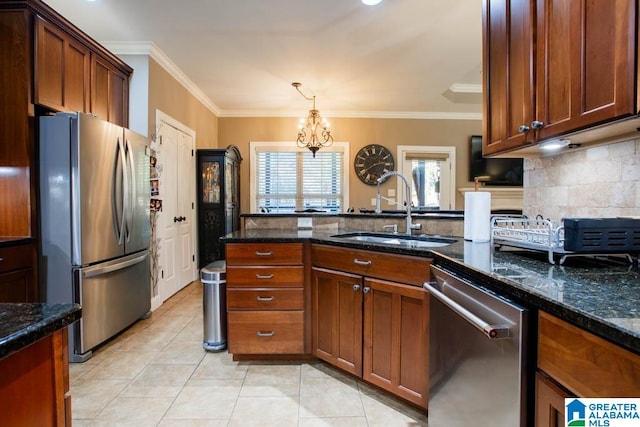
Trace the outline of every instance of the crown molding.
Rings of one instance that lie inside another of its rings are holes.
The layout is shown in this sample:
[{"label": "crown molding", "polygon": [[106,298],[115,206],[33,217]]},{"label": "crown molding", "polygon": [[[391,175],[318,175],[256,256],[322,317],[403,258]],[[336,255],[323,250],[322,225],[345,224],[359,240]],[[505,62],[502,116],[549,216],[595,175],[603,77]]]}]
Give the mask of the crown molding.
[{"label": "crown molding", "polygon": [[[128,42],[107,41],[101,43],[109,50],[118,55],[148,55],[154,60],[214,114],[220,118],[225,117],[233,118],[242,117],[294,117],[298,119],[301,115],[301,111],[242,110],[222,110],[191,81],[155,43],[146,41]],[[323,115],[330,118],[408,119],[431,120],[482,120],[482,113],[438,112],[389,112],[369,111],[357,112],[335,111],[323,111]],[[481,85],[463,84],[455,84],[450,87],[451,91],[459,93],[477,93],[482,91]]]},{"label": "crown molding", "polygon": [[214,114],[219,117],[221,116],[221,111],[213,101],[202,92],[178,67],[155,43],[146,41],[130,42],[104,41],[102,44],[109,50],[117,55],[147,55],[155,61],[176,80],[181,84],[197,99],[208,109]]},{"label": "crown molding", "polygon": [[[437,120],[482,120],[482,113],[437,112],[340,112],[322,111],[323,117],[332,118],[347,118],[402,119]],[[223,118],[256,117],[291,117],[298,118],[305,113],[302,111],[285,111],[277,112],[265,110],[224,110],[220,112],[219,117]]]}]

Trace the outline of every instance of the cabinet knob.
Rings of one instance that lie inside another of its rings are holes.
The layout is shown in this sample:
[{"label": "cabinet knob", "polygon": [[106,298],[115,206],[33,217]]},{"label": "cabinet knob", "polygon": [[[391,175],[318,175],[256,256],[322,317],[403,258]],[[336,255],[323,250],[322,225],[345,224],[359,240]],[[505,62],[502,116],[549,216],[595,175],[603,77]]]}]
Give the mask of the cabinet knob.
[{"label": "cabinet knob", "polygon": [[540,121],[534,120],[531,124],[531,128],[535,129],[536,130],[543,128],[544,124],[542,121]]},{"label": "cabinet knob", "polygon": [[525,133],[529,131],[530,129],[530,127],[525,125],[520,125],[518,129],[520,133]]},{"label": "cabinet knob", "polygon": [[353,290],[356,291],[358,291],[360,289],[360,285],[354,284],[353,286]]},{"label": "cabinet knob", "polygon": [[363,289],[363,293],[365,293],[365,294],[369,292],[370,292],[370,287],[365,286]]}]

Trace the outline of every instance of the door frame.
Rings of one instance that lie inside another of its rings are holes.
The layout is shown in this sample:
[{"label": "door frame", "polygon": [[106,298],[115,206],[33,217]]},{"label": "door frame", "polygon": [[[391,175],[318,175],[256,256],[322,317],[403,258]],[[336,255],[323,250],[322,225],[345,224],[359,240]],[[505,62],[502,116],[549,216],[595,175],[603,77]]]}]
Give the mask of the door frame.
[{"label": "door frame", "polygon": [[[160,142],[156,141],[160,128],[165,124],[174,128],[190,136],[191,136],[191,149],[195,154],[196,140],[196,132],[179,121],[160,110],[156,108],[155,113],[155,121],[154,132],[151,136],[155,146]],[[196,210],[193,208],[193,220],[191,221],[192,245],[192,253],[196,255],[197,243],[197,226],[196,228],[197,217]],[[163,304],[163,300],[159,291],[156,295],[152,295],[151,302],[151,311],[155,310]],[[192,182],[190,182],[192,194],[195,195],[195,191],[196,178],[194,174]],[[195,266],[191,281],[197,280],[199,269]],[[192,171],[196,170],[195,156],[191,156],[191,164]],[[161,286],[162,278],[158,278],[158,290]],[[157,242],[152,242],[153,246]],[[195,196],[193,202],[195,205]],[[194,266],[198,264],[194,263]]]}]

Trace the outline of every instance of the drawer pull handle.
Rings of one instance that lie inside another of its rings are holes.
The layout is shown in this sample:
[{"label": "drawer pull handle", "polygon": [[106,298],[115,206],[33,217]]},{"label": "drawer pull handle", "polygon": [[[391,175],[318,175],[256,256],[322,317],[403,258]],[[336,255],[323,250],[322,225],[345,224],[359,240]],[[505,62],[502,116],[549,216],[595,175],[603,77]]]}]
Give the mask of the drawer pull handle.
[{"label": "drawer pull handle", "polygon": [[257,331],[257,333],[256,333],[258,337],[272,337],[276,334],[275,333],[274,331],[267,332]]},{"label": "drawer pull handle", "polygon": [[356,258],[355,260],[354,258],[354,263],[358,265],[367,266],[371,265],[373,263],[369,260],[370,261],[362,261]]},{"label": "drawer pull handle", "polygon": [[275,276],[273,274],[265,275],[256,274],[256,278],[259,279],[271,279]]},{"label": "drawer pull handle", "polygon": [[274,296],[266,297],[265,297],[258,296],[256,297],[257,301],[265,301],[267,302],[276,300]]},{"label": "drawer pull handle", "polygon": [[255,254],[257,256],[272,256],[273,254],[273,252],[272,251],[266,252],[262,252],[256,251]]}]

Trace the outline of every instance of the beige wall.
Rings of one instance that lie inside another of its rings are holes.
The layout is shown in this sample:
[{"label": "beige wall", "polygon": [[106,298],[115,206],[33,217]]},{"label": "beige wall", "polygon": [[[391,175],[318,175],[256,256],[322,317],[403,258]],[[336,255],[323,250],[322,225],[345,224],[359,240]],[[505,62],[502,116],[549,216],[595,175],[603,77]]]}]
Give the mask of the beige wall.
[{"label": "beige wall", "polygon": [[530,217],[539,214],[558,222],[564,217],[597,217],[640,216],[640,139],[586,149],[560,155],[525,160],[524,189],[524,213]]},{"label": "beige wall", "polygon": [[195,97],[181,84],[162,68],[157,62],[150,58],[149,63],[149,101],[148,105],[149,123],[149,135],[155,134],[155,125],[156,109],[160,110],[196,132],[196,148],[218,148],[218,117],[212,112]]},{"label": "beige wall", "polygon": [[[333,118],[331,121],[332,133],[336,141],[346,141],[350,143],[350,197],[349,206],[371,208],[370,199],[375,196],[376,187],[363,184],[356,176],[353,170],[353,159],[358,150],[366,145],[375,143],[387,146],[395,156],[397,145],[416,145],[455,146],[457,160],[456,171],[456,188],[472,186],[468,176],[469,136],[482,134],[482,122],[478,120],[434,120],[400,119],[361,119]],[[298,118],[229,118],[221,117],[219,121],[219,132],[218,136],[219,146],[224,147],[230,144],[237,144],[244,159],[241,166],[241,209],[243,213],[249,213],[249,142],[293,141],[296,134]],[[456,209],[463,209],[463,197],[456,191]],[[395,189],[396,180],[390,180],[382,185],[385,192],[388,185]]]}]

